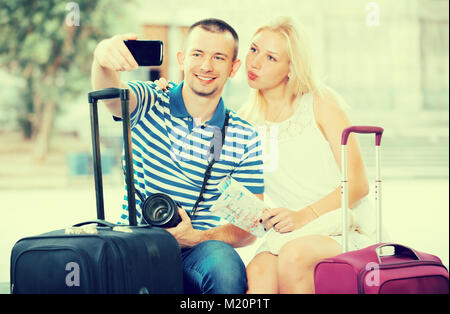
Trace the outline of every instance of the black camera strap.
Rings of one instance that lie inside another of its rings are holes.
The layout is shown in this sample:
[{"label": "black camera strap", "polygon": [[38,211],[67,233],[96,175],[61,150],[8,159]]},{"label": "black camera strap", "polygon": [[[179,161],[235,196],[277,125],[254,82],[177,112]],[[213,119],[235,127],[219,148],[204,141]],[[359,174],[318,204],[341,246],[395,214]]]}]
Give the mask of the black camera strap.
[{"label": "black camera strap", "polygon": [[[198,198],[192,209],[192,210],[190,215],[192,219],[196,214],[199,203],[203,200],[203,195],[206,189],[206,185],[211,175],[212,168],[216,160],[218,160],[220,156],[225,140],[226,130],[227,125],[228,127],[229,115],[229,110],[227,109],[225,114],[225,118],[223,126],[221,130],[221,145],[219,146],[215,145],[215,137],[214,133],[210,144],[210,148],[207,156],[208,164],[206,168],[202,185]],[[217,152],[216,150],[217,147]]]},{"label": "black camera strap", "polygon": [[[206,185],[211,175],[212,168],[215,161],[219,159],[225,140],[226,128],[228,126],[229,116],[229,111],[230,110],[226,109],[224,124],[221,130],[221,141],[220,146],[216,145],[215,141],[216,137],[214,133],[211,141],[209,150],[207,156],[208,165],[205,171],[201,189],[197,200],[192,209],[191,214],[190,213],[191,218],[195,216],[199,204],[203,199],[203,195],[206,189]],[[141,201],[141,206],[145,201],[145,197],[136,188],[135,191]],[[123,169],[124,173],[125,175],[125,169]]]}]

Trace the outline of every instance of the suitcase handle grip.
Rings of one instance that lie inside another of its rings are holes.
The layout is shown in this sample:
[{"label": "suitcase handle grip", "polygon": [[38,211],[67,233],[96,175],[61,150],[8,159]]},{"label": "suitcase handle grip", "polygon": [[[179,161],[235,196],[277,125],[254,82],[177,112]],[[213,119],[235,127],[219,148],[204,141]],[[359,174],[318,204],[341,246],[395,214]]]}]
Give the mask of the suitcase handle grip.
[{"label": "suitcase handle grip", "polygon": [[114,228],[116,225],[110,222],[109,222],[102,220],[97,219],[97,220],[86,221],[84,222],[78,223],[72,226],[75,227],[80,227],[84,225],[96,223],[98,226],[105,227]]},{"label": "suitcase handle grip", "polygon": [[93,103],[91,102],[95,100],[108,99],[119,98],[121,93],[121,89],[117,88],[105,88],[99,90],[93,91],[88,93],[88,97],[89,103]]},{"label": "suitcase handle grip", "polygon": [[383,256],[381,255],[380,254],[381,249],[385,247],[394,247],[394,255],[392,256],[399,256],[410,257],[414,259],[415,260],[421,260],[420,258],[414,250],[408,247],[402,245],[391,243],[387,243],[379,246],[375,248],[375,249],[378,259],[380,265],[382,264],[382,260],[381,260]]},{"label": "suitcase handle grip", "polygon": [[[105,227],[113,229],[113,228],[118,227],[130,227],[126,225],[116,224],[103,220],[98,219],[96,220],[92,220],[79,223],[76,224],[71,227],[79,227],[90,224],[97,224],[97,226],[101,227]],[[152,226],[148,224],[140,224],[142,225],[134,226],[132,227],[143,228],[151,228]]]},{"label": "suitcase handle grip", "polygon": [[376,135],[376,146],[380,146],[382,134],[383,134],[383,128],[374,126],[352,126],[343,130],[341,141],[341,145],[347,145],[347,141],[349,136],[351,132],[357,133],[361,133],[368,134],[375,133]]}]

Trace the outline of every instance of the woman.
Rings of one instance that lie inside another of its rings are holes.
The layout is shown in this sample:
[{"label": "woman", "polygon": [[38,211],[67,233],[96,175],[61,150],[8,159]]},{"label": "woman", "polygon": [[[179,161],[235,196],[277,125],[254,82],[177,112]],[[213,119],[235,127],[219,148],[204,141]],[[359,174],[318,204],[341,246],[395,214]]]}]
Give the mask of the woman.
[{"label": "woman", "polygon": [[[253,89],[250,100],[240,109],[240,116],[257,126],[264,140],[270,138],[276,141],[264,141],[265,185],[265,200],[272,203],[273,207],[264,211],[260,221],[269,230],[252,260],[247,265],[248,293],[314,293],[314,267],[321,260],[341,253],[341,235],[342,231],[340,207],[341,203],[340,178],[340,140],[343,129],[350,126],[341,97],[331,89],[321,84],[315,76],[308,44],[304,35],[297,30],[290,19],[284,18],[256,30],[246,58],[246,68],[249,86]],[[359,146],[352,134],[347,145],[348,152],[349,204],[351,211],[351,227],[349,231],[349,249],[363,248],[373,242],[374,226],[369,216],[373,211],[366,197],[369,189]],[[271,143],[275,143],[276,147],[266,147]]]},{"label": "woman", "polygon": [[[266,210],[261,219],[267,231],[272,228],[254,257],[247,266],[248,284],[248,293],[314,293],[314,267],[321,260],[341,253],[341,214],[339,210],[341,202],[340,179],[340,140],[343,129],[350,126],[341,97],[317,80],[312,65],[311,54],[305,36],[296,29],[290,19],[285,18],[257,29],[245,61],[249,85],[254,91],[251,99],[240,111],[243,118],[257,125],[266,126],[265,137],[277,138],[276,154],[269,154],[266,149],[264,162],[274,170],[265,172],[265,198],[272,200],[276,207]],[[372,209],[366,198],[369,188],[359,147],[355,138],[350,136],[348,147],[349,204],[354,217],[349,235],[349,249],[357,249],[372,243],[373,225],[363,220]],[[271,155],[278,155],[278,161],[274,166]]]}]

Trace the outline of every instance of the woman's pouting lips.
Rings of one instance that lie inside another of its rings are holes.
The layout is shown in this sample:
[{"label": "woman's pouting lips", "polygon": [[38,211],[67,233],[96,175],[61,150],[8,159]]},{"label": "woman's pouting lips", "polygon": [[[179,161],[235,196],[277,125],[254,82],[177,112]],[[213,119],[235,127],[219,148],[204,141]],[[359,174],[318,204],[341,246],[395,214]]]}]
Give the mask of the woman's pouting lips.
[{"label": "woman's pouting lips", "polygon": [[248,74],[248,78],[253,81],[258,78],[258,75],[257,75],[251,71],[249,71]]}]

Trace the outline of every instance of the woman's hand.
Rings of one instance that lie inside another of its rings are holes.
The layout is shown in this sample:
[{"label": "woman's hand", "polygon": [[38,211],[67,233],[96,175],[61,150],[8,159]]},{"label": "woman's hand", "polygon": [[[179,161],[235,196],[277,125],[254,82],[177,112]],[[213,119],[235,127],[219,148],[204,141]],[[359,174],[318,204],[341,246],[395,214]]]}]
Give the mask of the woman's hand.
[{"label": "woman's hand", "polygon": [[168,91],[169,87],[170,89],[168,82],[165,78],[161,78],[152,82],[155,83],[159,89],[160,89],[164,92]]},{"label": "woman's hand", "polygon": [[265,230],[268,230],[273,227],[276,232],[283,233],[290,232],[300,228],[317,218],[316,214],[308,207],[307,207],[299,211],[295,211],[285,208],[272,208],[264,210],[263,214],[260,219],[260,223],[265,224]]}]

